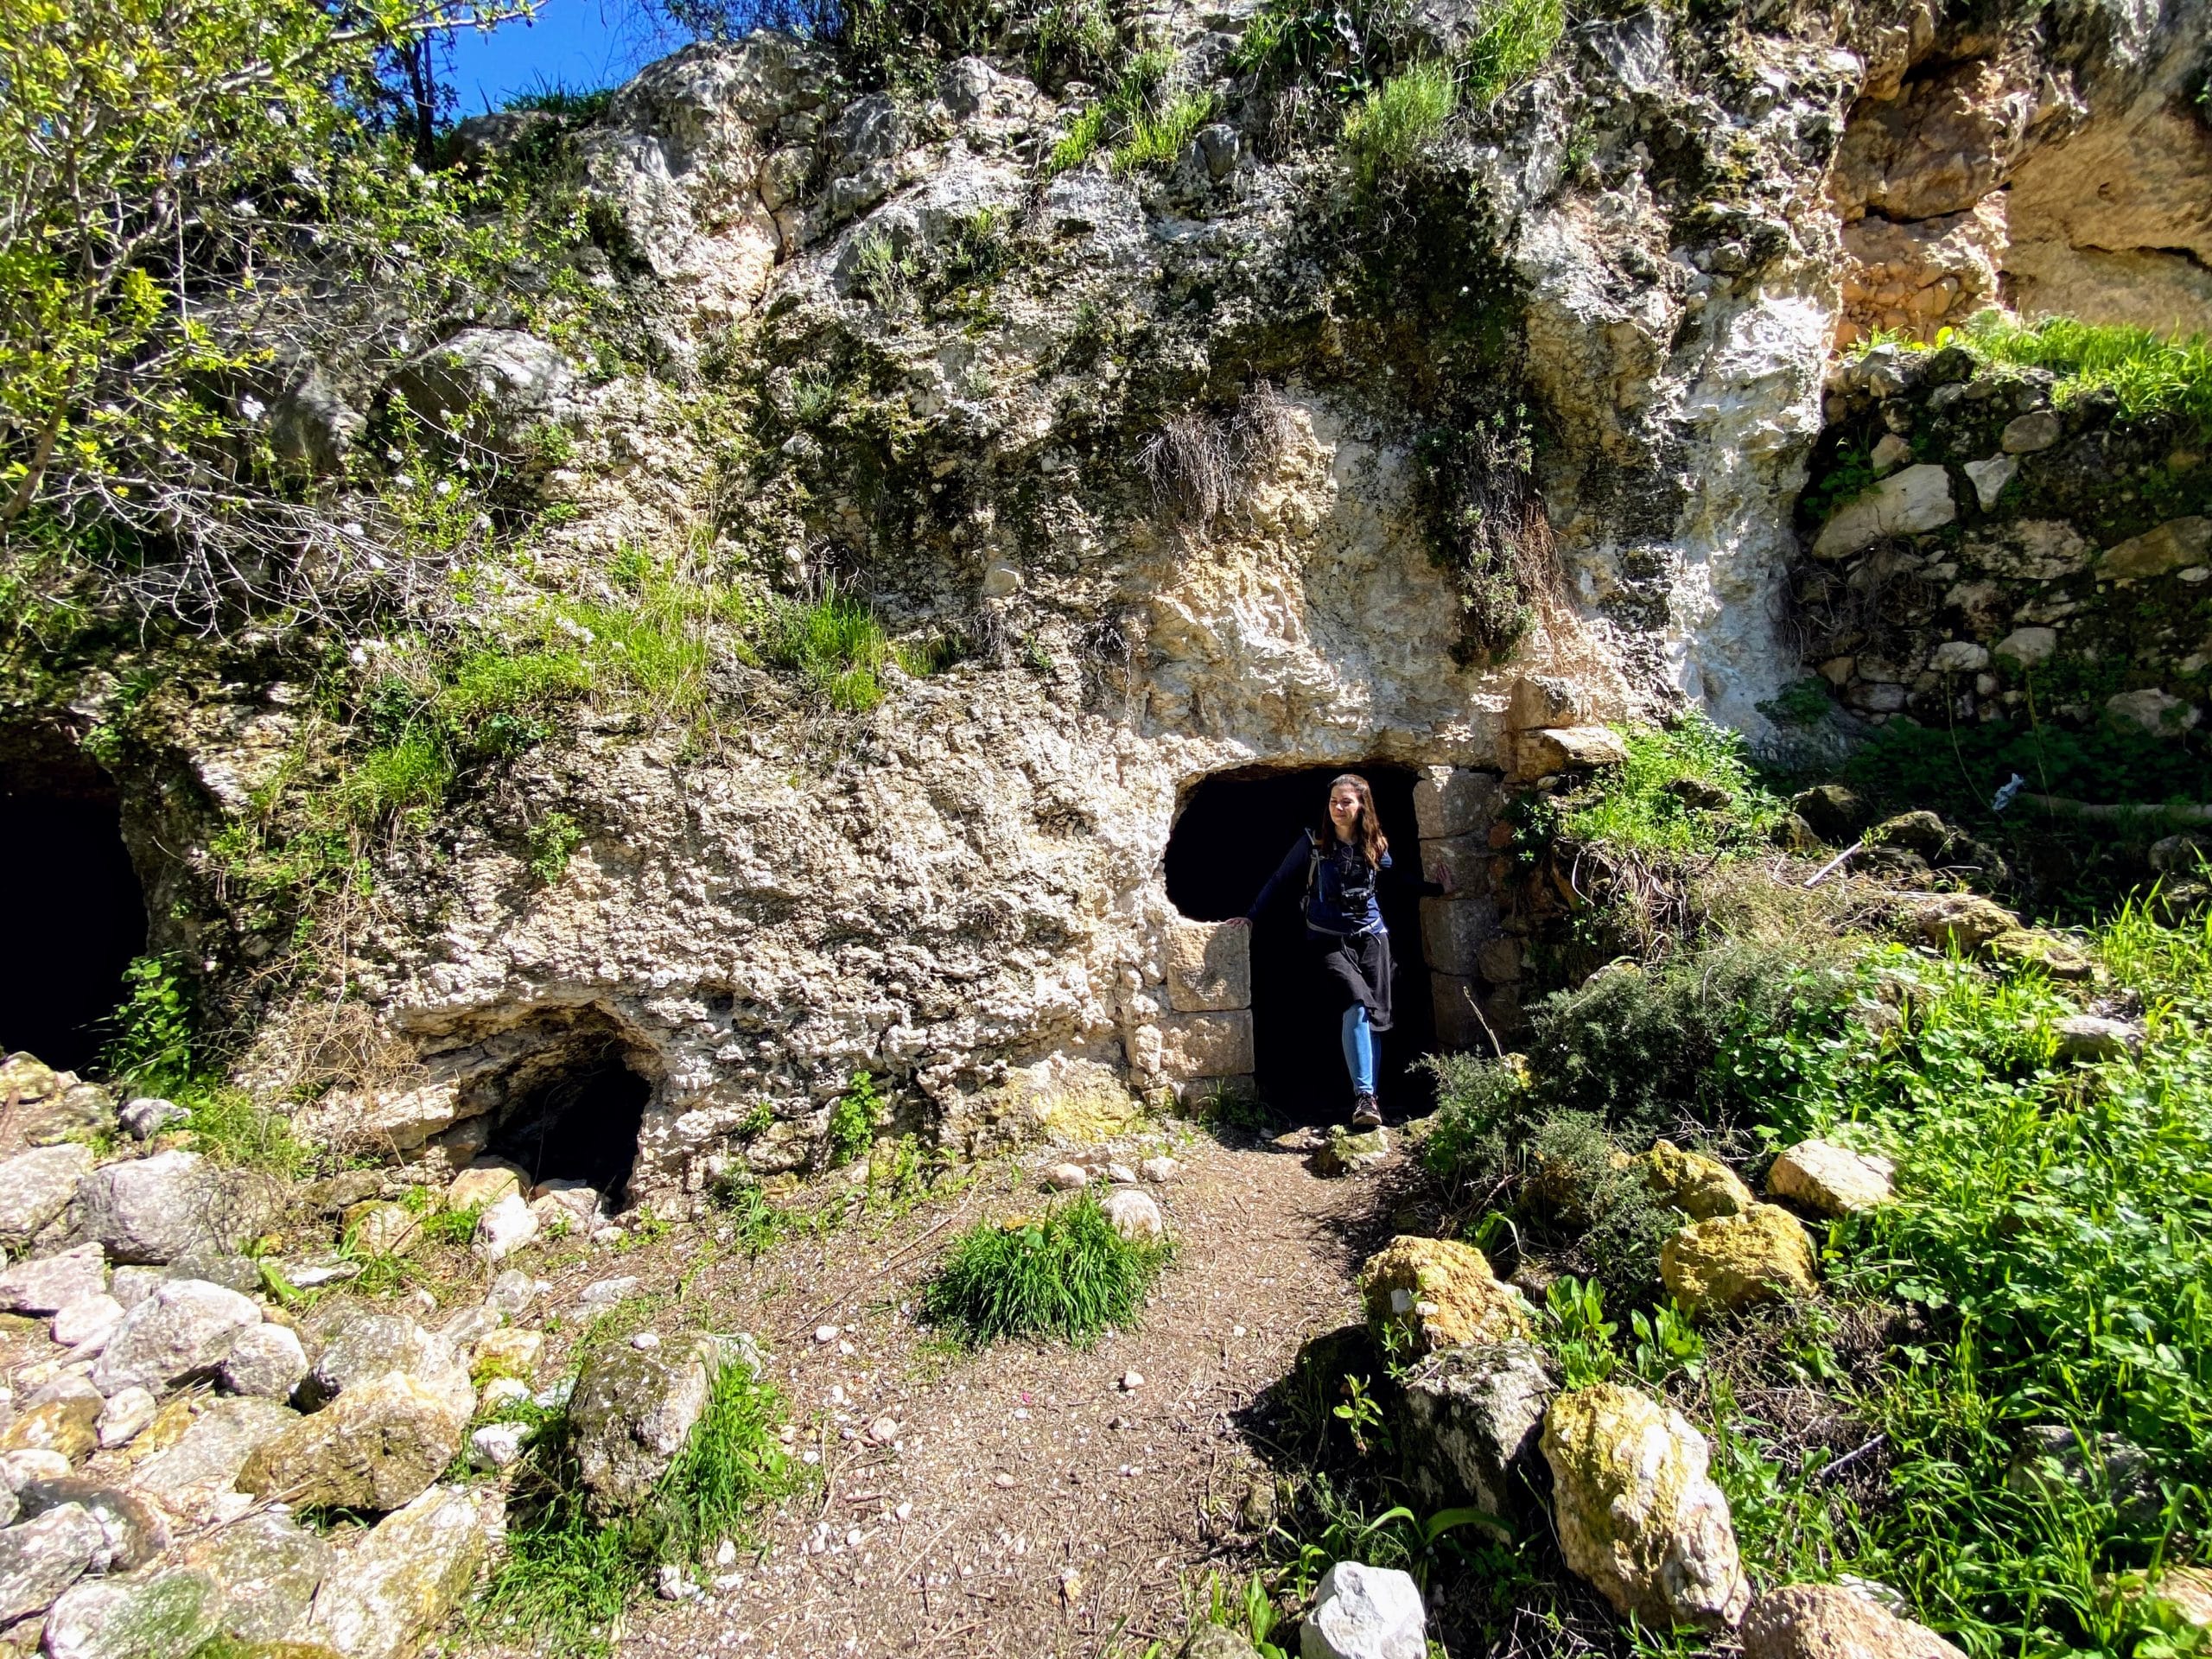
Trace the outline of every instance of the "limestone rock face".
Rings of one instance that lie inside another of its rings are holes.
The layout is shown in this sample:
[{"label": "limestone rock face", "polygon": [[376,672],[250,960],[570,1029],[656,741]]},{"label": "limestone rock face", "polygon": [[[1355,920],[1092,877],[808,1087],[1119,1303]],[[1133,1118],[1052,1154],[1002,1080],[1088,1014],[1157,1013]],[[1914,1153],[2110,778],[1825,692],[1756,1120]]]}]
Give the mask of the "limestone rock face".
[{"label": "limestone rock face", "polygon": [[168,1656],[188,1655],[219,1633],[223,1593],[209,1575],[195,1568],[178,1566],[127,1579],[83,1581],[60,1598],[49,1615],[44,1643],[48,1659],[168,1659]]},{"label": "limestone rock face", "polygon": [[1427,1659],[1426,1613],[1418,1588],[1408,1573],[1347,1561],[1332,1564],[1316,1586],[1314,1608],[1300,1629],[1300,1659]]},{"label": "limestone rock face", "polygon": [[1636,1160],[1651,1190],[1670,1206],[1695,1219],[1743,1213],[1757,1201],[1741,1179],[1720,1161],[1705,1154],[1683,1151],[1663,1139]]},{"label": "limestone rock face", "polygon": [[1529,1341],[1515,1341],[1444,1349],[1417,1363],[1403,1381],[1403,1418],[1399,1438],[1417,1484],[1432,1502],[1441,1504],[1471,1503],[1493,1516],[1506,1515],[1510,1501],[1509,1477],[1535,1449],[1547,1406],[1557,1390],[1557,1382],[1543,1352]]},{"label": "limestone rock face", "polygon": [[685,1441],[705,1407],[710,1381],[709,1357],[696,1350],[639,1350],[625,1344],[601,1347],[587,1361],[570,1400],[568,1415],[571,1440],[593,1509],[604,1515],[621,1514],[641,1505]]},{"label": "limestone rock face", "polygon": [[1872,1209],[1891,1200],[1894,1163],[1886,1158],[1858,1153],[1822,1139],[1803,1141],[1784,1150],[1770,1168],[1765,1182],[1770,1196],[1796,1202],[1825,1216],[1844,1216]]},{"label": "limestone rock face", "polygon": [[94,1369],[93,1380],[105,1394],[134,1385],[164,1393],[195,1378],[211,1375],[225,1360],[239,1335],[261,1324],[261,1309],[250,1299],[226,1287],[194,1279],[166,1282],[124,1313]]},{"label": "limestone rock face", "polygon": [[[99,1243],[89,1243],[50,1255],[23,1260],[0,1272],[0,1310],[31,1314],[53,1314],[86,1297],[105,1293],[108,1281],[104,1252]],[[0,1164],[0,1189],[4,1189],[10,1166]]]},{"label": "limestone rock face", "polygon": [[424,1492],[458,1454],[473,1405],[465,1390],[434,1385],[406,1372],[393,1371],[350,1387],[327,1407],[299,1420],[253,1450],[237,1475],[239,1491],[302,1507],[332,1507],[391,1511],[407,1504]]},{"label": "limestone rock face", "polygon": [[1525,1334],[1529,1322],[1526,1306],[1516,1291],[1497,1279],[1482,1251],[1454,1241],[1402,1235],[1367,1261],[1359,1279],[1370,1327],[1382,1341],[1393,1332],[1409,1341],[1417,1355],[1473,1344],[1502,1342]]},{"label": "limestone rock face", "polygon": [[340,1562],[334,1563],[316,1595],[306,1633],[308,1639],[328,1643],[348,1659],[408,1659],[452,1611],[468,1590],[503,1526],[498,1494],[442,1484],[425,1491],[405,1508],[387,1516]]},{"label": "limestone rock face", "polygon": [[334,1552],[322,1538],[302,1527],[289,1516],[265,1509],[213,1531],[194,1543],[186,1554],[187,1563],[207,1572],[225,1593],[225,1630],[240,1640],[273,1642],[291,1639],[304,1624],[316,1592],[328,1569]]},{"label": "limestone rock face", "polygon": [[1891,1613],[1870,1598],[1834,1584],[1799,1584],[1780,1587],[1758,1598],[1745,1618],[1740,1633],[1745,1659],[1961,1659],[1961,1649],[1924,1626]]},{"label": "limestone rock face", "polygon": [[236,1249],[258,1232],[272,1211],[271,1195],[264,1181],[242,1172],[223,1171],[193,1152],[174,1151],[105,1166],[86,1179],[80,1189],[85,1234],[103,1244],[111,1258],[119,1262],[158,1264],[174,1261],[195,1248]]},{"label": "limestone rock face", "polygon": [[92,1150],[79,1145],[56,1145],[24,1151],[0,1163],[0,1247],[20,1251],[44,1228],[60,1217],[93,1168]]},{"label": "limestone rock face", "polygon": [[1668,1239],[1661,1249],[1661,1274],[1667,1289],[1692,1313],[1732,1310],[1759,1302],[1817,1294],[1817,1272],[1814,1251],[1802,1224],[1780,1206],[1759,1204],[1741,1213],[1695,1223]]},{"label": "limestone rock face", "polygon": [[1736,1625],[1750,1601],[1726,1497],[1709,1478],[1707,1443],[1678,1413],[1630,1387],[1602,1384],[1559,1395],[1548,1410],[1541,1446],[1554,1476],[1554,1505],[1562,1552],[1570,1567],[1591,1581],[1618,1611],[1658,1624],[1688,1624],[1710,1628]]}]

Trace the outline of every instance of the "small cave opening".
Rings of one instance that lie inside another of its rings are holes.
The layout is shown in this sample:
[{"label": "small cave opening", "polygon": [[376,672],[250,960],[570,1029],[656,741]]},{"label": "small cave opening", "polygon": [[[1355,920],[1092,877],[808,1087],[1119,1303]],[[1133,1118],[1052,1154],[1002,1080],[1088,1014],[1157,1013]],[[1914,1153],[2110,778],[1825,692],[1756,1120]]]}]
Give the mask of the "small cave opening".
[{"label": "small cave opening", "polygon": [[[1243,915],[1304,830],[1324,824],[1328,782],[1346,770],[1368,779],[1391,851],[1393,872],[1381,885],[1379,902],[1390,938],[1394,964],[1393,1029],[1381,1039],[1377,1095],[1393,1120],[1427,1112],[1433,1103],[1433,1081],[1414,1062],[1435,1047],[1433,1010],[1420,928],[1420,845],[1413,802],[1415,771],[1393,763],[1366,763],[1345,766],[1240,772],[1208,778],[1190,793],[1173,830],[1166,854],[1166,878],[1170,902],[1187,918],[1211,921]],[[1255,1080],[1262,1096],[1277,1113],[1303,1122],[1341,1122],[1350,1107],[1351,1090],[1341,1045],[1340,1009],[1313,959],[1298,906],[1299,891],[1278,897],[1254,927],[1252,955]]]},{"label": "small cave opening", "polygon": [[652,1093],[652,1083],[631,1065],[622,1047],[613,1042],[577,1058],[533,1085],[513,1108],[503,1114],[485,1150],[491,1155],[512,1162],[528,1173],[531,1185],[548,1180],[578,1181],[601,1193],[602,1210],[613,1215],[626,1207],[645,1111]]},{"label": "small cave opening", "polygon": [[123,838],[119,793],[107,774],[57,737],[0,732],[0,871],[5,872],[10,896],[10,949],[0,954],[0,1052],[28,1051],[54,1068],[84,1071],[92,1067],[115,1030],[112,1016],[125,994],[125,969],[148,945],[149,921],[141,880]]}]

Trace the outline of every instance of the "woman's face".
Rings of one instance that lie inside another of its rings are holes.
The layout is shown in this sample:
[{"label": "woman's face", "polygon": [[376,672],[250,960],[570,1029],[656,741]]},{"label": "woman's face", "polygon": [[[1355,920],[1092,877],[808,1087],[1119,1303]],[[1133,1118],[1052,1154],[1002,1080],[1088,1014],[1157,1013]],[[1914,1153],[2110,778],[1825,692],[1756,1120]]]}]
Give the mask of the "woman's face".
[{"label": "woman's face", "polygon": [[1361,810],[1361,798],[1358,791],[1351,785],[1339,785],[1332,792],[1328,804],[1331,820],[1340,835],[1349,836],[1357,823]]}]

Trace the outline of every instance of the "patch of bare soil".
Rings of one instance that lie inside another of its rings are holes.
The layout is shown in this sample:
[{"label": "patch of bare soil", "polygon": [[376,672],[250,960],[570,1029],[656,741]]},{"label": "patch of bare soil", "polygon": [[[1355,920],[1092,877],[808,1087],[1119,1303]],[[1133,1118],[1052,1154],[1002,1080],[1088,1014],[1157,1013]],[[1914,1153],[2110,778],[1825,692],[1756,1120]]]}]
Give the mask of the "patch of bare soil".
[{"label": "patch of bare soil", "polygon": [[[768,1517],[766,1556],[734,1564],[700,1601],[646,1603],[630,1618],[619,1652],[783,1656],[1139,1653],[1155,1637],[1173,1645],[1183,1635],[1184,1586],[1252,1543],[1241,1511],[1254,1478],[1271,1488],[1239,1421],[1288,1370],[1303,1339],[1357,1316],[1354,1276],[1362,1256],[1389,1230],[1389,1171],[1325,1181],[1287,1154],[1199,1141],[1178,1148],[1184,1173],[1156,1193],[1181,1248],[1134,1331],[1108,1337],[1088,1352],[1056,1345],[1001,1344],[977,1354],[950,1347],[913,1319],[922,1283],[961,1227],[1034,1205],[1036,1159],[875,1230],[855,1224],[817,1239],[789,1241],[754,1262],[726,1255],[696,1267],[671,1319],[756,1333],[823,1472],[819,1486]],[[602,1271],[648,1273],[637,1255]],[[649,1292],[676,1262],[665,1258],[650,1270]]]}]

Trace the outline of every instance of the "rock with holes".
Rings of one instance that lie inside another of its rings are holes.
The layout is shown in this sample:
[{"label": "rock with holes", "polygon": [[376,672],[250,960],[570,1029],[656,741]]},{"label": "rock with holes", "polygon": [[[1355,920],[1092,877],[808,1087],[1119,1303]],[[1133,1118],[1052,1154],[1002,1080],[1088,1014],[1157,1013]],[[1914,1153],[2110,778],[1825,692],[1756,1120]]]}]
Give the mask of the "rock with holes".
[{"label": "rock with holes", "polygon": [[465,1382],[458,1390],[397,1370],[348,1387],[336,1400],[254,1449],[237,1476],[239,1491],[300,1507],[394,1510],[412,1501],[430,1486],[459,1452],[474,1402]]},{"label": "rock with holes", "polygon": [[91,1149],[79,1145],[66,1144],[30,1149],[0,1162],[0,1248],[19,1251],[51,1223],[60,1218],[95,1166]]},{"label": "rock with holes", "polygon": [[132,1572],[158,1558],[171,1544],[171,1532],[167,1520],[141,1495],[100,1480],[75,1475],[27,1480],[16,1493],[22,1516],[29,1518],[71,1503],[81,1508],[100,1525],[105,1540],[103,1548],[96,1553],[88,1570],[95,1573]]},{"label": "rock with holes", "polygon": [[467,1592],[503,1529],[503,1504],[498,1491],[441,1484],[424,1492],[404,1509],[385,1516],[328,1575],[318,1591],[305,1632],[308,1640],[326,1643],[350,1659],[405,1659],[448,1617]]},{"label": "rock with holes", "polygon": [[1719,1217],[1687,1226],[1665,1242],[1661,1251],[1661,1277],[1669,1292],[1689,1312],[1730,1311],[1763,1302],[1817,1294],[1815,1255],[1802,1224],[1780,1206],[1758,1203],[1741,1215]]},{"label": "rock with holes", "polygon": [[265,1323],[240,1333],[218,1370],[220,1384],[232,1394],[258,1395],[281,1400],[288,1398],[309,1373],[309,1365],[298,1336],[290,1329],[271,1323]]},{"label": "rock with holes", "polygon": [[239,1334],[261,1324],[260,1309],[251,1300],[226,1287],[195,1280],[169,1281],[124,1313],[93,1370],[93,1382],[105,1394],[134,1385],[162,1393],[214,1374]]},{"label": "rock with holes", "polygon": [[47,1621],[44,1646],[48,1659],[168,1659],[190,1655],[219,1634],[224,1597],[212,1576],[195,1567],[178,1566],[124,1580],[89,1580],[76,1586],[56,1602]]},{"label": "rock with holes", "polygon": [[1961,1649],[1925,1626],[1892,1613],[1871,1597],[1833,1584],[1796,1584],[1777,1588],[1760,1596],[1745,1618],[1740,1632],[1745,1659],[1965,1659]]},{"label": "rock with holes", "polygon": [[610,1344],[594,1351],[579,1375],[567,1410],[570,1441],[593,1510],[605,1516],[633,1510],[644,1503],[702,1414],[709,1391],[712,1351],[703,1346],[645,1349]]},{"label": "rock with holes", "polygon": [[1300,1659],[1428,1659],[1425,1611],[1419,1590],[1408,1573],[1348,1561],[1336,1563],[1325,1573],[1316,1587],[1314,1606],[1300,1629]]},{"label": "rock with holes", "polygon": [[1681,1150],[1670,1141],[1662,1140],[1634,1161],[1649,1189],[1666,1204],[1694,1219],[1743,1213],[1757,1201],[1748,1187],[1726,1165],[1706,1154]]},{"label": "rock with holes", "polygon": [[[235,1518],[251,1506],[251,1499],[235,1488],[236,1478],[255,1449],[285,1433],[302,1421],[299,1414],[277,1402],[257,1396],[214,1399],[192,1418],[171,1444],[147,1447],[130,1478],[130,1487],[156,1499],[171,1515],[197,1523]],[[143,1431],[145,1440],[157,1442],[165,1431],[160,1418]]]},{"label": "rock with holes", "polygon": [[1140,1243],[1159,1243],[1166,1236],[1166,1223],[1157,1201],[1146,1192],[1134,1187],[1119,1187],[1107,1194],[1099,1205],[1117,1234],[1123,1239]]},{"label": "rock with holes", "polygon": [[108,1546],[106,1535],[98,1520],[80,1506],[66,1503],[0,1532],[0,1625],[41,1611],[81,1576]]},{"label": "rock with holes", "polygon": [[1708,1444],[1679,1413],[1630,1387],[1601,1384],[1560,1395],[1548,1409],[1541,1445],[1554,1481],[1554,1509],[1560,1548],[1569,1567],[1593,1584],[1618,1611],[1656,1625],[1734,1626],[1751,1599],[1726,1497],[1708,1476]]},{"label": "rock with holes", "polygon": [[1891,1200],[1895,1165],[1887,1158],[1860,1153],[1818,1138],[1803,1141],[1784,1150],[1770,1167],[1765,1182],[1770,1195],[1796,1202],[1824,1216],[1839,1217],[1869,1211]]},{"label": "rock with holes", "polygon": [[198,1248],[234,1252],[260,1232],[275,1213],[277,1194],[269,1179],[247,1171],[225,1170],[189,1151],[169,1151],[144,1159],[109,1165],[85,1179],[79,1188],[84,1235],[102,1243],[111,1258],[121,1263],[168,1263]]},{"label": "rock with holes", "polygon": [[1511,1502],[1513,1477],[1535,1454],[1547,1406],[1559,1387],[1549,1363],[1535,1344],[1517,1340],[1445,1349],[1417,1363],[1404,1377],[1399,1442],[1418,1486],[1433,1504],[1471,1504],[1493,1516],[1503,1516]]},{"label": "rock with holes", "polygon": [[21,1261],[0,1274],[0,1310],[34,1315],[52,1315],[86,1297],[105,1294],[109,1280],[103,1250],[98,1243],[87,1243],[48,1256]]},{"label": "rock with holes", "polygon": [[1379,1342],[1409,1341],[1415,1354],[1474,1344],[1502,1342],[1527,1334],[1528,1307],[1517,1292],[1497,1279],[1481,1250],[1456,1242],[1416,1236],[1400,1236],[1365,1262],[1359,1280],[1370,1328]]},{"label": "rock with holes", "polygon": [[331,1567],[334,1551],[320,1535],[302,1527],[289,1514],[264,1509],[200,1536],[186,1551],[185,1562],[207,1573],[224,1592],[223,1626],[226,1633],[242,1642],[278,1642],[291,1639],[303,1629],[316,1592]]}]

